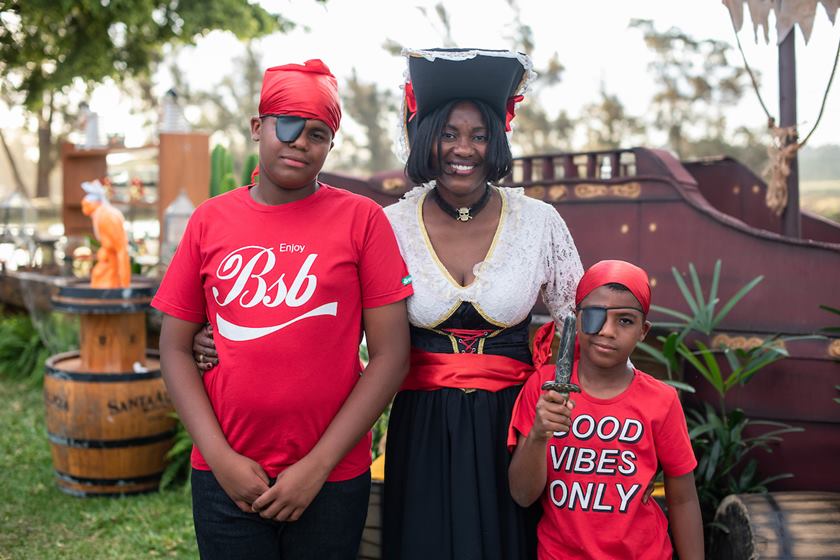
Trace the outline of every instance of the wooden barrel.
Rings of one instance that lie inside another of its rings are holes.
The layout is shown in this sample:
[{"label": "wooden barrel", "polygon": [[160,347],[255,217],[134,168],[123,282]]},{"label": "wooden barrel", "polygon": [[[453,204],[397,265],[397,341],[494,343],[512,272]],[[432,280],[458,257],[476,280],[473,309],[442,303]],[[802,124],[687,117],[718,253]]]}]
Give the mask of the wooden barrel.
[{"label": "wooden barrel", "polygon": [[718,507],[714,521],[726,527],[727,531],[715,530],[710,557],[721,560],[786,559],[840,559],[840,493],[820,492],[773,492],[762,494],[743,494],[727,496]]},{"label": "wooden barrel", "polygon": [[154,294],[154,287],[149,284],[133,284],[127,288],[117,288],[111,289],[93,288],[86,282],[79,281],[60,287],[58,293],[52,298],[54,309],[58,311],[81,314],[111,314],[130,313],[147,310]]},{"label": "wooden barrel", "polygon": [[370,494],[368,511],[359,551],[358,560],[378,560],[382,558],[381,546],[382,532],[382,501],[384,482],[380,480],[373,480]]},{"label": "wooden barrel", "polygon": [[156,491],[165,465],[165,454],[172,446],[176,423],[171,415],[173,408],[161,377],[158,354],[150,351],[146,357],[147,371],[89,372],[84,369],[78,352],[69,352],[52,356],[47,360],[44,387],[47,429],[58,486],[64,492],[79,496],[122,495]]},{"label": "wooden barrel", "polygon": [[153,288],[149,285],[135,285],[122,289],[108,289],[92,288],[86,283],[74,283],[60,288],[53,300],[55,311],[80,314],[80,353],[83,371],[96,372],[132,371],[134,363],[138,362],[142,365],[145,359],[147,342],[145,313],[153,296]]}]

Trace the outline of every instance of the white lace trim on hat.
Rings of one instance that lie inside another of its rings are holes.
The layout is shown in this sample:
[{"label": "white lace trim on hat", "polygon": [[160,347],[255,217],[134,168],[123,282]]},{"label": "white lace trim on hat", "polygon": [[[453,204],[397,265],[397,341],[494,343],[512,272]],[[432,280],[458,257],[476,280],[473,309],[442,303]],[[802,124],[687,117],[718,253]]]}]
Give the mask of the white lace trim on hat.
[{"label": "white lace trim on hat", "polygon": [[[504,58],[515,58],[521,63],[524,69],[523,78],[513,95],[525,95],[533,81],[537,78],[537,74],[534,70],[530,57],[522,53],[511,51],[500,51],[477,49],[450,51],[415,49],[405,48],[400,52],[406,59],[406,67],[403,74],[403,80],[400,86],[400,109],[395,138],[393,144],[395,156],[402,162],[406,164],[410,151],[405,121],[407,109],[405,102],[405,84],[410,81],[409,60],[412,56],[421,57],[431,61],[439,58],[446,60],[457,61],[468,60],[480,55],[485,56]],[[511,131],[507,132],[508,142],[515,126],[515,122],[511,122]],[[519,107],[521,102],[517,102],[514,107]]]}]

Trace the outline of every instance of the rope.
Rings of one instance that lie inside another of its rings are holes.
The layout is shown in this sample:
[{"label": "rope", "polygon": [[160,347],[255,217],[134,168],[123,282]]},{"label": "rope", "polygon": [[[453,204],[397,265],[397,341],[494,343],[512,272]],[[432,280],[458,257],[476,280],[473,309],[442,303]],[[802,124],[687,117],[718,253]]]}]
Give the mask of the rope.
[{"label": "rope", "polygon": [[838,64],[838,60],[840,60],[840,41],[838,41],[838,47],[835,56],[834,63],[826,88],[818,116],[816,121],[810,132],[806,135],[805,139],[800,144],[800,146],[804,146],[818,126],[823,114],[827,100],[827,98],[835,76]]},{"label": "rope", "polygon": [[768,124],[771,128],[775,122],[775,120],[771,115],[764,102],[759,90],[758,84],[753,71],[748,62],[740,41],[740,39],[734,22],[730,16],[730,19],[738,48],[740,53],[746,70],[751,80],[755,92],[759,102],[768,119]]},{"label": "rope", "polygon": [[835,75],[840,57],[840,42],[839,40],[832,69],[826,87],[818,115],[814,125],[802,141],[798,142],[798,132],[795,124],[789,127],[777,127],[775,119],[768,110],[760,93],[755,75],[747,60],[734,21],[730,18],[737,45],[743,61],[744,66],[751,80],[754,91],[763,110],[768,120],[768,128],[771,135],[771,141],[767,149],[769,161],[762,174],[768,181],[767,185],[766,204],[777,216],[783,212],[787,205],[788,200],[787,179],[790,173],[790,164],[798,151],[804,147],[820,123]]}]

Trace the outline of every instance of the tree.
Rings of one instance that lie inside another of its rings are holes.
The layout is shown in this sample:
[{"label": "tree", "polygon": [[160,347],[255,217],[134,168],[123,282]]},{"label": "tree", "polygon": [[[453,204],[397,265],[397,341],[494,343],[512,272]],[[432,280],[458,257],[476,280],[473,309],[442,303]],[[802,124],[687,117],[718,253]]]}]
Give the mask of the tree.
[{"label": "tree", "polygon": [[[517,131],[512,136],[512,144],[519,152],[527,154],[543,153],[571,149],[571,141],[577,122],[563,110],[555,117],[550,116],[540,103],[540,94],[546,89],[560,83],[565,69],[556,51],[549,60],[544,68],[533,68],[538,76],[530,85],[526,101],[518,107],[513,127]],[[525,24],[522,20],[519,6],[515,0],[506,1],[513,11],[512,30],[509,40],[512,49],[532,56],[535,46],[533,31],[529,25]]]},{"label": "tree", "polygon": [[600,94],[600,101],[586,105],[583,109],[581,124],[586,127],[587,143],[584,149],[591,150],[605,150],[637,145],[644,143],[645,126],[641,119],[627,113],[624,106],[616,95],[609,94],[602,83]]},{"label": "tree", "polygon": [[37,120],[39,151],[37,196],[46,196],[48,192],[47,176],[54,163],[54,119],[57,112],[69,106],[67,95],[73,86],[91,86],[109,78],[119,83],[130,77],[147,78],[163,58],[163,46],[170,44],[191,44],[198,37],[215,30],[227,30],[242,38],[259,37],[275,31],[287,31],[292,23],[244,0],[4,0],[0,18],[0,92],[9,104],[22,104]]},{"label": "tree", "polygon": [[649,20],[633,20],[630,25],[642,31],[646,45],[655,53],[655,60],[648,65],[658,87],[652,102],[655,125],[666,132],[669,147],[682,157],[690,156],[692,140],[713,138],[725,143],[726,131],[725,109],[734,105],[740,100],[747,86],[747,75],[744,69],[730,64],[727,60],[732,47],[725,42],[707,39],[698,40],[673,27],[664,32],[657,30]]},{"label": "tree", "polygon": [[366,140],[364,146],[360,146],[356,141],[349,137],[344,140],[353,144],[356,149],[364,149],[368,156],[358,163],[369,172],[379,172],[400,167],[392,151],[393,134],[388,125],[397,119],[397,100],[395,95],[387,89],[381,89],[374,83],[367,83],[360,80],[355,70],[342,89],[343,107],[347,114],[363,129]]},{"label": "tree", "polygon": [[234,173],[238,178],[243,171],[241,167],[246,161],[248,154],[257,152],[251,139],[249,118],[257,114],[264,70],[261,53],[251,40],[246,40],[244,54],[234,60],[234,72],[225,76],[209,91],[193,91],[185,80],[183,71],[173,64],[170,69],[173,80],[173,86],[183,104],[198,107],[200,111],[199,128],[212,130],[226,138],[234,165]]}]

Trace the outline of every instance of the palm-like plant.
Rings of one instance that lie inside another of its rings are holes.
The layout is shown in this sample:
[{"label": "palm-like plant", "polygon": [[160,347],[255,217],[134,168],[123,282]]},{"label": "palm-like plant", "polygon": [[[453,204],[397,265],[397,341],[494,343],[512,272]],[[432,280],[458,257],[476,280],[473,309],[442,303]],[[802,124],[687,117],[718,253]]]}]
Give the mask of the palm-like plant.
[{"label": "palm-like plant", "polygon": [[[749,419],[741,409],[728,410],[725,397],[730,390],[745,383],[763,368],[789,355],[783,346],[777,344],[777,338],[771,338],[748,350],[727,348],[717,351],[708,348],[699,340],[695,342],[698,350],[693,352],[685,343],[678,344],[677,351],[715,390],[719,397],[718,408],[704,402],[702,410],[687,410],[686,418],[698,463],[695,474],[701,506],[705,519],[710,519],[722,499],[729,494],[766,491],[769,482],[793,476],[789,474],[780,474],[759,480],[757,473],[757,461],[752,452],[757,449],[772,452],[771,444],[781,443],[783,433],[802,432],[802,428],[775,421]],[[727,369],[722,368],[715,356],[722,353],[726,360]],[[756,428],[766,430],[758,434],[747,428]]]},{"label": "palm-like plant", "polygon": [[[803,430],[780,422],[749,419],[741,409],[728,410],[725,397],[729,391],[744,384],[765,367],[789,355],[782,343],[793,338],[772,337],[749,349],[711,348],[698,338],[689,344],[688,338],[692,333],[708,337],[715,331],[736,305],[764,279],[760,275],[749,281],[722,305],[718,292],[721,264],[719,259],[715,264],[708,293],[704,291],[694,264],[689,265],[688,284],[676,268],[671,268],[675,281],[689,308],[688,313],[658,306],[651,308],[675,320],[654,324],[659,328],[670,329],[669,334],[657,337],[661,350],[646,344],[638,345],[667,368],[670,384],[693,393],[695,388],[673,377],[690,365],[714,390],[720,399],[716,407],[706,402],[701,409],[687,410],[686,419],[698,464],[695,475],[704,518],[710,521],[719,503],[727,494],[764,491],[770,482],[791,476],[785,473],[759,480],[755,450],[773,451],[771,445],[780,442],[784,434]],[[766,430],[757,434],[755,428]]]},{"label": "palm-like plant", "polygon": [[689,273],[692,289],[689,288],[678,269],[672,266],[672,273],[679,289],[690,310],[690,314],[653,304],[650,309],[678,320],[678,321],[655,322],[655,327],[672,330],[668,335],[656,337],[662,344],[661,351],[645,343],[640,343],[639,347],[665,366],[667,370],[669,383],[684,391],[695,392],[691,386],[673,379],[675,373],[682,371],[681,354],[678,349],[684,342],[687,336],[693,332],[709,335],[716,330],[723,320],[739,302],[763,280],[763,276],[757,276],[742,287],[718,310],[719,300],[718,293],[721,265],[721,260],[717,260],[714,267],[708,296],[704,294],[698,274],[693,263],[689,263]]}]

